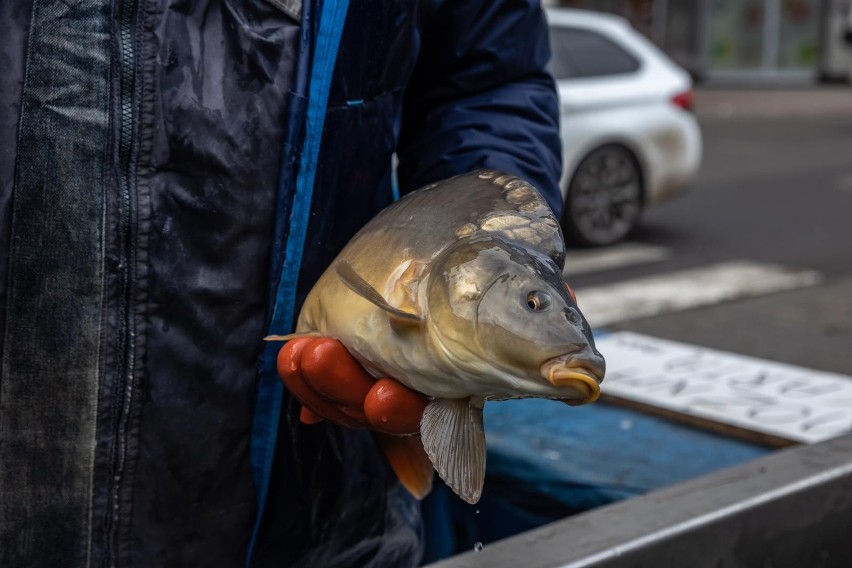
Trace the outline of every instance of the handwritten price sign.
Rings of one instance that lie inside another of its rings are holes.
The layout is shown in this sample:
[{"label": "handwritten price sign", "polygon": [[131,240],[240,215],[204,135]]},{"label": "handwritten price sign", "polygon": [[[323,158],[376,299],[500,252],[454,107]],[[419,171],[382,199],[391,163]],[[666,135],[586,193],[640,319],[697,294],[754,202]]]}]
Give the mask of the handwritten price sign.
[{"label": "handwritten price sign", "polygon": [[605,336],[595,342],[607,361],[607,374],[601,390],[609,397],[660,410],[663,414],[674,417],[681,415],[697,423],[708,422],[756,433],[778,443],[791,442],[814,443],[852,431],[852,377],[818,371],[699,347],[628,332],[617,332]]}]

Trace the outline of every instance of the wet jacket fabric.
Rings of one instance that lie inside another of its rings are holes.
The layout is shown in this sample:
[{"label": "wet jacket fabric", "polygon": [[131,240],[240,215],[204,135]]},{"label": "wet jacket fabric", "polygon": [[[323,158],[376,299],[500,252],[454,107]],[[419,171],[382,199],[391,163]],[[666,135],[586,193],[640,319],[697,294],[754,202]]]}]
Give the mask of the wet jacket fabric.
[{"label": "wet jacket fabric", "polygon": [[554,208],[559,208],[557,103],[552,81],[543,70],[548,54],[544,17],[536,1],[306,1],[297,20],[267,1],[32,0],[0,3],[0,348],[0,566],[411,566],[421,557],[419,507],[396,482],[367,432],[298,424],[296,406],[281,389],[272,369],[275,348],[260,341],[267,332],[286,333],[307,290],[355,231],[392,199],[391,154],[397,151],[401,192],[478,167],[492,167],[523,176],[543,190]]}]

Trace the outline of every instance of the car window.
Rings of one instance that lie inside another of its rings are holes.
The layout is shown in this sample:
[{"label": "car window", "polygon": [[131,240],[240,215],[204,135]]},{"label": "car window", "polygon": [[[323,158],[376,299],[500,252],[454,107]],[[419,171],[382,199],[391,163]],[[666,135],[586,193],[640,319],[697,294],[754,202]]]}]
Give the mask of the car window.
[{"label": "car window", "polygon": [[583,29],[567,27],[551,27],[550,34],[552,56],[549,67],[555,78],[560,79],[603,76],[636,72],[640,66],[639,60],[623,48],[601,34]]}]

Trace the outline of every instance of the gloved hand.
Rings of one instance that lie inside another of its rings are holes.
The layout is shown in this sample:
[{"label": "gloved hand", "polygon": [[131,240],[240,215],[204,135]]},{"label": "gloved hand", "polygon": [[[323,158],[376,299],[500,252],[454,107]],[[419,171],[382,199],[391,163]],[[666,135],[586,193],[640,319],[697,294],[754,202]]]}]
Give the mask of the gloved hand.
[{"label": "gloved hand", "polygon": [[335,339],[320,337],[301,337],[288,341],[279,351],[277,359],[277,370],[285,386],[302,405],[300,419],[303,423],[310,424],[326,419],[351,428],[370,428],[376,431],[396,435],[418,434],[423,411],[429,400],[426,396],[409,389],[395,380],[388,378],[376,380],[366,372],[341,343]]}]

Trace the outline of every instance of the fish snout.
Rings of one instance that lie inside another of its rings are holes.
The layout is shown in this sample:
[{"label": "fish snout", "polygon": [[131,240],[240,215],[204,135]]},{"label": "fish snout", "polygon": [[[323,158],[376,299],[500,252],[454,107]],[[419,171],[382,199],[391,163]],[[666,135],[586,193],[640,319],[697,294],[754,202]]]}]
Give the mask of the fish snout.
[{"label": "fish snout", "polygon": [[541,367],[541,374],[551,385],[561,388],[574,391],[575,396],[567,396],[561,400],[570,405],[579,405],[594,402],[600,395],[600,385],[605,375],[605,363],[602,357],[595,353],[563,355],[546,361]]}]

